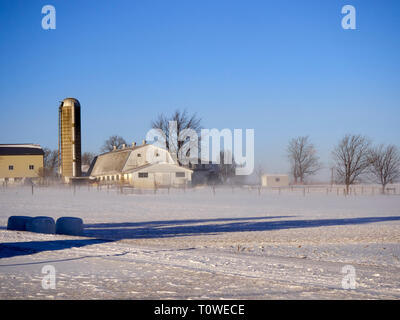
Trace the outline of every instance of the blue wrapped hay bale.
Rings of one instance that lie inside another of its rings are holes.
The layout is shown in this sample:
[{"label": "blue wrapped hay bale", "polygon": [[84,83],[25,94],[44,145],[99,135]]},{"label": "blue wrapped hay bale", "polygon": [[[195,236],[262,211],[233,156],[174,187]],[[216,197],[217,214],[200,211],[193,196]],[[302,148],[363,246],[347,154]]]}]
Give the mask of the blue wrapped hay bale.
[{"label": "blue wrapped hay bale", "polygon": [[55,223],[53,218],[44,216],[38,216],[40,217],[35,217],[28,221],[26,225],[26,231],[28,231],[38,233],[51,234],[55,234]]},{"label": "blue wrapped hay bale", "polygon": [[56,233],[59,234],[78,236],[81,236],[83,233],[83,222],[81,218],[73,217],[62,217],[58,219],[57,218],[56,227]]},{"label": "blue wrapped hay bale", "polygon": [[26,224],[33,219],[32,217],[24,216],[11,216],[8,218],[7,229],[7,230],[26,231]]}]

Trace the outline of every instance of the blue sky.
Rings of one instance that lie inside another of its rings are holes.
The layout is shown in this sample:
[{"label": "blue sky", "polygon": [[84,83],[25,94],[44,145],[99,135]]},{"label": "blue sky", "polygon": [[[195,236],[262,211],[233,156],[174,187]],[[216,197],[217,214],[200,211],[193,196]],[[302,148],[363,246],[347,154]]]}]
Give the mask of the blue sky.
[{"label": "blue sky", "polygon": [[[161,111],[167,114],[176,109],[186,109],[191,113],[196,112],[206,128],[251,128],[255,130],[255,161],[271,172],[286,172],[288,168],[285,152],[288,141],[295,136],[309,135],[326,167],[331,163],[331,149],[345,133],[358,133],[367,135],[377,143],[400,144],[400,1],[306,0],[261,1],[215,0],[92,1],[56,0],[38,1],[0,0],[0,143],[38,143],[49,148],[57,148],[57,121],[59,101],[67,97],[78,97],[82,106],[82,151],[97,152],[105,139],[113,134],[119,134],[129,141],[142,141],[152,121]],[[341,26],[341,8],[347,4],[354,5],[357,15],[357,30],[344,30]],[[56,8],[56,30],[42,30],[42,7],[48,3]]]}]

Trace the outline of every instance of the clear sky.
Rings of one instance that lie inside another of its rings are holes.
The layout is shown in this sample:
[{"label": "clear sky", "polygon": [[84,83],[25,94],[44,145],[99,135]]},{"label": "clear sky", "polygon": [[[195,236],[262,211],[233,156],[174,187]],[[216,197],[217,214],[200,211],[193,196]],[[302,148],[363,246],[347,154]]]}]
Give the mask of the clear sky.
[{"label": "clear sky", "polygon": [[[277,1],[233,0],[112,0],[81,1],[69,0],[0,0],[0,143],[37,143],[50,148],[57,148],[58,134],[57,122],[59,101],[67,97],[74,97],[80,100],[82,108],[82,151],[97,152],[105,139],[113,134],[121,135],[129,142],[143,140],[151,122],[161,111],[167,114],[176,109],[186,109],[191,113],[196,112],[206,128],[251,128],[255,130],[255,161],[271,172],[288,172],[285,150],[290,138],[309,134],[326,168],[331,163],[331,149],[345,133],[365,134],[378,143],[400,144],[400,0],[388,0],[290,0]],[[350,3],[356,8],[357,30],[344,30],[341,26],[341,7]],[[42,6],[52,4],[56,10],[56,30],[42,30]]]}]

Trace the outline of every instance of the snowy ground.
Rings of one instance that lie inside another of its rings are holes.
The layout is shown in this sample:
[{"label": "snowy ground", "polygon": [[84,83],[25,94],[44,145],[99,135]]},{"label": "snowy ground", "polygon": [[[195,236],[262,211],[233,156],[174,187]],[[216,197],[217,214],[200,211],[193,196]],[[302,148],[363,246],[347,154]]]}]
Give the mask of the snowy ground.
[{"label": "snowy ground", "polygon": [[[10,188],[0,191],[0,299],[243,299],[400,299],[400,196],[364,195],[345,197],[334,193],[313,193],[264,191],[259,196],[257,190],[217,189],[215,196],[210,188],[192,190],[136,194],[120,194],[115,190],[92,190],[82,187],[74,193],[73,189],[36,188],[32,196],[30,188]],[[38,234],[5,230],[10,215],[50,216],[56,219],[62,216],[74,216],[82,218],[85,224],[85,237]],[[356,289],[342,289],[342,268],[347,265],[354,266],[356,274]],[[42,288],[42,268],[47,265],[55,266],[56,274],[56,289]]]}]

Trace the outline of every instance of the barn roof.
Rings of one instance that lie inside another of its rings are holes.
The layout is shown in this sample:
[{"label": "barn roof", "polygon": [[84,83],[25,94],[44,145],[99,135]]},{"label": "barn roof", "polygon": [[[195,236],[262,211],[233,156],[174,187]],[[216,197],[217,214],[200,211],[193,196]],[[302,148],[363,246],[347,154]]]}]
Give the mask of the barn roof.
[{"label": "barn roof", "polygon": [[[127,163],[130,155],[132,151],[142,148],[147,147],[152,147],[162,149],[156,146],[149,144],[145,145],[138,146],[132,147],[126,147],[123,149],[119,149],[115,150],[105,153],[101,154],[94,159],[91,165],[91,167],[88,171],[87,175],[94,176],[99,176],[111,174],[117,174],[137,171],[142,169],[151,167],[153,169],[157,168],[162,171],[164,170],[169,171],[173,170],[184,171],[193,171],[175,164],[167,163],[147,163],[140,166],[136,166],[132,168],[126,168]],[[175,166],[173,167],[166,167],[168,166]]]},{"label": "barn roof", "polygon": [[127,148],[126,150],[120,150],[112,152],[105,153],[98,156],[90,173],[90,174],[95,176],[98,175],[109,174],[120,173],[123,169],[126,162],[132,150]]},{"label": "barn roof", "polygon": [[44,152],[40,145],[34,144],[0,144],[0,155],[44,155]]}]

